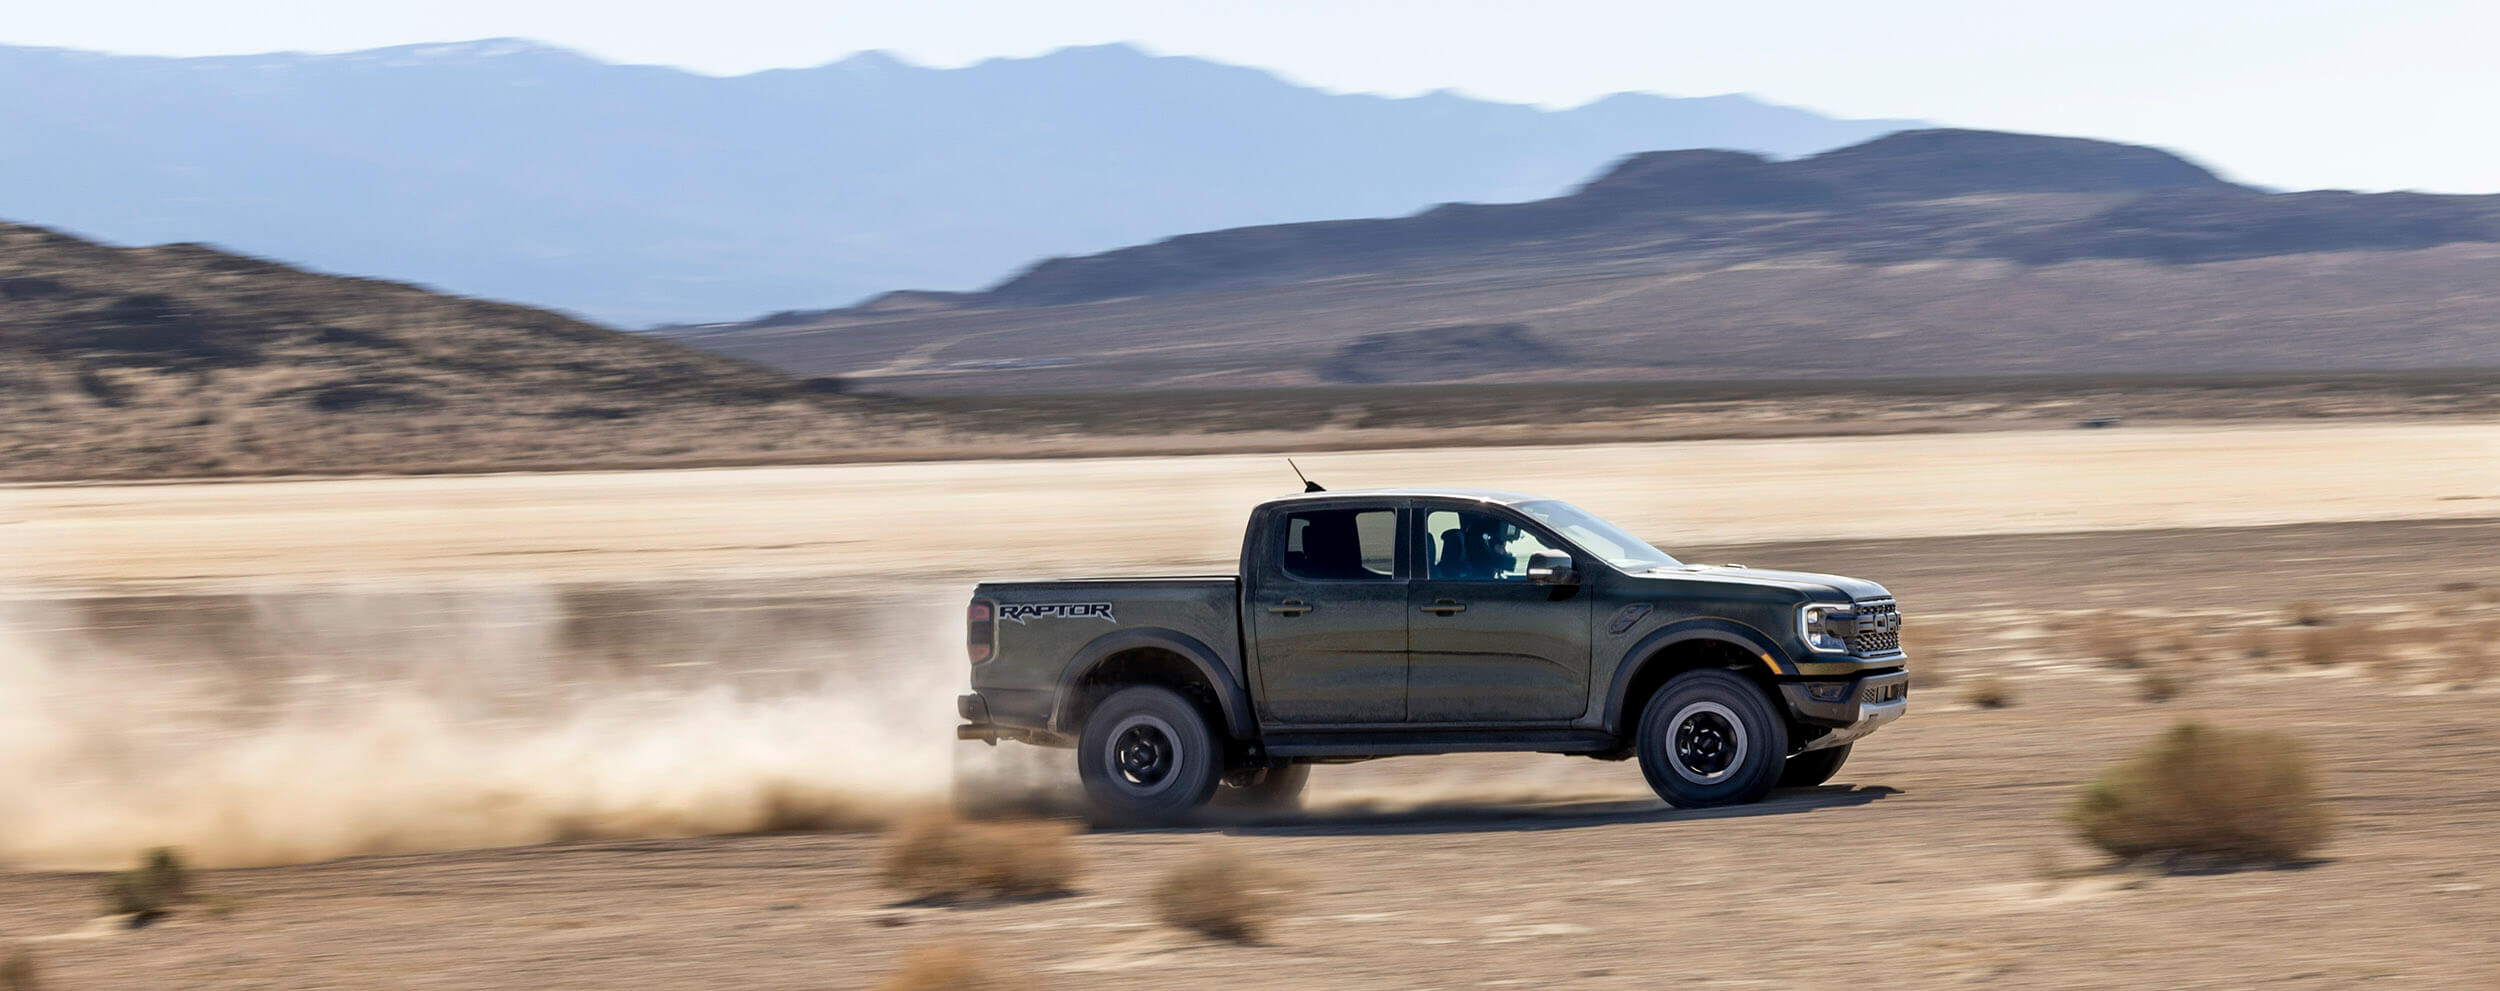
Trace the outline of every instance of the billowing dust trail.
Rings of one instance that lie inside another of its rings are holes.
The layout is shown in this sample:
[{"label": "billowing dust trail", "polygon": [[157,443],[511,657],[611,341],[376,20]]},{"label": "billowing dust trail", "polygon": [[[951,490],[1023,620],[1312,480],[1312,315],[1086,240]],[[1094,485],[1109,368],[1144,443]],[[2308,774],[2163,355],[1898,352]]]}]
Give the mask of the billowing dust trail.
[{"label": "billowing dust trail", "polygon": [[[872,827],[914,808],[953,800],[975,814],[1075,814],[1082,807],[1069,752],[1008,745],[993,749],[953,740],[953,696],[965,686],[954,588],[918,588],[885,600],[734,589],[599,591],[504,583],[461,588],[350,587],[314,592],[0,603],[0,866],[66,868],[124,867],[150,846],[175,846],[204,866],[267,866],[342,857],[606,838],[671,837],[768,830]],[[1327,768],[1313,788],[1307,820],[1347,825],[1382,816],[1508,814],[1575,803],[1653,801],[1629,765],[1484,759],[1448,762],[1430,771]]]},{"label": "billowing dust trail", "polygon": [[139,644],[106,636],[74,606],[58,602],[0,607],[0,864],[51,867],[123,866],[146,846],[174,845],[205,866],[265,865],[347,856],[591,838],[648,837],[871,824],[910,804],[943,800],[951,742],[952,696],[963,676],[948,609],[902,608],[858,637],[761,643],[752,631],[719,637],[706,656],[704,629],[677,629],[663,661],[638,665],[586,654],[561,598],[543,589],[505,587],[411,596],[313,595],[248,600],[241,618],[210,628],[173,625],[167,641]]}]

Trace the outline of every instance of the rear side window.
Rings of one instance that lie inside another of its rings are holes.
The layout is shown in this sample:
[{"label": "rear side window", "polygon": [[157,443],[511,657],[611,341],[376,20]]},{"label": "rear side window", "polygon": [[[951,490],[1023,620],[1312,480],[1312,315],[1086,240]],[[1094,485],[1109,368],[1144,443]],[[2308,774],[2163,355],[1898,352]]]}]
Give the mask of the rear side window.
[{"label": "rear side window", "polygon": [[1281,566],[1288,577],[1317,581],[1372,580],[1388,581],[1394,579],[1398,529],[1395,509],[1321,509],[1287,514],[1285,518],[1285,545]]}]

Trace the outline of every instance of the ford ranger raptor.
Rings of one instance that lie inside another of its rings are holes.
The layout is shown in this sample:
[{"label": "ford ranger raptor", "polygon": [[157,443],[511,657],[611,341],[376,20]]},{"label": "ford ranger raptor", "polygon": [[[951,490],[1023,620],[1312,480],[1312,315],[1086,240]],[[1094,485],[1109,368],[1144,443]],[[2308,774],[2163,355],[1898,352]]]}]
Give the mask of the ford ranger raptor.
[{"label": "ford ranger raptor", "polygon": [[1519,494],[1452,489],[1312,490],[1261,504],[1250,514],[1236,575],[983,582],[967,608],[971,693],[959,697],[959,738],[1072,748],[1090,803],[1113,822],[1169,822],[1210,801],[1270,809],[1297,803],[1311,765],[1410,755],[1519,751],[1637,760],[1651,788],[1672,806],[1703,807],[1755,802],[1777,787],[1819,785],[1837,773],[1856,742],[1905,712],[1909,678],[1895,599],[1878,583],[1840,576],[1686,564],[1606,521],[1561,501]]}]

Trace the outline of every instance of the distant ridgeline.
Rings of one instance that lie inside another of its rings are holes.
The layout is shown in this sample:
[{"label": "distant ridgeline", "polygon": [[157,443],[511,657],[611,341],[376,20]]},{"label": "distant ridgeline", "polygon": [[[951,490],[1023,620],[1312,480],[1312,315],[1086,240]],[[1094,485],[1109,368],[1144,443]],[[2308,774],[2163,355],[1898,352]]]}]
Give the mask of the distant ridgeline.
[{"label": "distant ridgeline", "polygon": [[0,46],[0,92],[43,97],[0,101],[0,134],[27,155],[0,148],[0,215],[125,243],[199,241],[331,270],[389,275],[459,292],[562,308],[622,327],[713,320],[863,298],[894,286],[974,287],[1041,256],[1102,250],[1180,231],[1407,211],[1440,200],[1520,200],[1552,195],[1603,161],[1654,147],[1720,147],[1792,156],[1843,146],[1917,122],[1833,119],[1736,95],[1684,99],[1626,93],[1560,112],[1439,93],[1408,99],[1322,92],[1252,69],[1107,45],[935,70],[869,51],[825,65],[721,78],[666,67],[612,64],[547,45],[509,39],[331,54],[280,53],[177,59]]},{"label": "distant ridgeline", "polygon": [[444,470],[798,457],[873,445],[910,425],[908,416],[865,413],[868,401],[835,395],[829,386],[657,339],[614,331],[541,310],[443,295],[404,284],[317,274],[195,245],[115,249],[35,227],[0,225],[0,478],[77,478],[322,471]]},{"label": "distant ridgeline", "polygon": [[[700,345],[809,373],[854,372],[904,389],[1066,389],[1346,381],[1439,381],[2429,368],[2500,364],[2500,197],[2262,191],[2233,184],[2167,151],[2091,140],[1964,130],[1913,130],[1789,162],[1722,150],[1635,154],[1566,196],[1517,204],[1449,204],[1401,218],[1328,221],[1210,231],[1097,254],[1047,259],[981,293],[896,293],[850,309],[778,314],[764,322],[671,330]],[[1460,341],[1486,360],[1453,360]],[[1048,356],[1047,367],[1001,363]]]}]

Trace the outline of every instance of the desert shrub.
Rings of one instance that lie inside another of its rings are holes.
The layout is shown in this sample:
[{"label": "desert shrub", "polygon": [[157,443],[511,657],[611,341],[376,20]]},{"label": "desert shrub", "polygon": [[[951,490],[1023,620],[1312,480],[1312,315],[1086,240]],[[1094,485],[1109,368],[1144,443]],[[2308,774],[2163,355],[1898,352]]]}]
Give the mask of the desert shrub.
[{"label": "desert shrub", "polygon": [[4,954],[0,954],[0,991],[40,991],[42,984],[37,963],[32,951],[22,946],[10,947]]},{"label": "desert shrub", "polygon": [[2331,666],[2348,661],[2361,659],[2361,652],[2368,646],[2369,630],[2359,624],[2346,623],[2320,626],[2305,626],[2296,634],[2294,653],[2304,663],[2315,666]]},{"label": "desert shrub", "polygon": [[2139,676],[2137,683],[2140,697],[2149,702],[2160,703],[2170,701],[2181,693],[2185,686],[2183,680],[2166,667],[2155,667],[2144,670]]},{"label": "desert shrub", "polygon": [[159,846],[147,852],[140,866],[130,870],[107,875],[103,884],[103,896],[108,914],[153,917],[192,897],[191,873],[176,850]]},{"label": "desert shrub", "polygon": [[2250,627],[2241,630],[2235,635],[2231,649],[2233,655],[2246,659],[2264,661],[2273,658],[2279,651],[2278,639],[2274,631],[2266,628]]},{"label": "desert shrub", "polygon": [[1083,868],[1065,825],[1037,821],[967,822],[942,815],[928,815],[903,823],[886,851],[882,874],[886,883],[915,899],[938,902],[1041,897],[1070,892]]},{"label": "desert shrub", "polygon": [[2156,856],[2226,862],[2287,862],[2298,858],[2322,843],[2331,830],[2331,816],[2317,793],[2310,759],[2297,741],[2277,733],[2219,729],[2192,722],[2175,725],[2141,753],[2103,773],[2071,808],[2068,817],[2089,842],[2127,861]]},{"label": "desert shrub", "polygon": [[1981,708],[1994,709],[2009,707],[2015,703],[2015,693],[2011,680],[2002,674],[1991,674],[1971,682],[1965,691],[1965,697],[1973,704]]},{"label": "desert shrub", "polygon": [[1164,923],[1219,938],[1254,943],[1284,909],[1293,885],[1284,874],[1263,865],[1227,854],[1197,857],[1164,874],[1152,892],[1152,901]]},{"label": "desert shrub", "polygon": [[2158,637],[2154,647],[2144,660],[2147,666],[2166,664],[2199,664],[2207,657],[2207,644],[2204,632],[2191,625],[2174,628]]},{"label": "desert shrub", "polygon": [[2323,604],[2313,600],[2302,600],[2290,604],[2286,609],[2292,624],[2303,627],[2318,627],[2330,625],[2335,621],[2331,611]]},{"label": "desert shrub", "polygon": [[919,947],[906,953],[896,967],[877,987],[881,991],[1004,991],[1009,986],[983,966],[974,952],[961,944],[936,944]]},{"label": "desert shrub", "polygon": [[2132,618],[2113,613],[2103,613],[2096,616],[2083,627],[2082,638],[2085,649],[2093,657],[2114,668],[2128,670],[2142,667],[2146,662],[2147,655],[2137,623]]},{"label": "desert shrub", "polygon": [[142,875],[147,885],[163,893],[171,900],[177,902],[190,900],[194,892],[191,871],[174,848],[159,847],[149,850],[138,872]]}]

